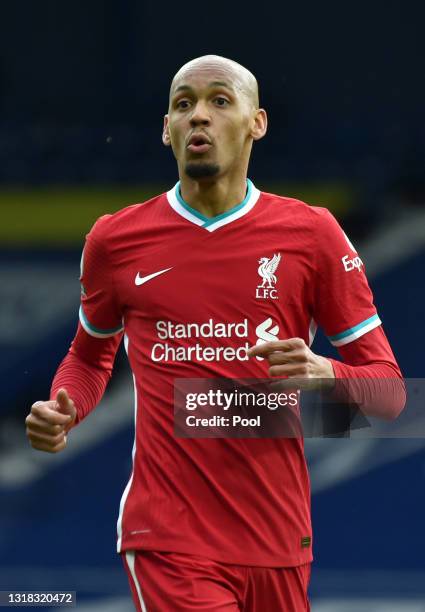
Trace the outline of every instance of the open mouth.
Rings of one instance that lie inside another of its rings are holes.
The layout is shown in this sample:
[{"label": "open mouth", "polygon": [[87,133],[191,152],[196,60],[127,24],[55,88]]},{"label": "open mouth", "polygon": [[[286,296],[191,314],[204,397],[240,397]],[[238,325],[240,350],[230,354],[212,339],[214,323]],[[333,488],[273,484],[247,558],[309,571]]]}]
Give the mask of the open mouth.
[{"label": "open mouth", "polygon": [[190,137],[187,146],[188,150],[195,153],[203,153],[209,150],[212,145],[210,141],[206,135],[202,134],[195,134]]}]

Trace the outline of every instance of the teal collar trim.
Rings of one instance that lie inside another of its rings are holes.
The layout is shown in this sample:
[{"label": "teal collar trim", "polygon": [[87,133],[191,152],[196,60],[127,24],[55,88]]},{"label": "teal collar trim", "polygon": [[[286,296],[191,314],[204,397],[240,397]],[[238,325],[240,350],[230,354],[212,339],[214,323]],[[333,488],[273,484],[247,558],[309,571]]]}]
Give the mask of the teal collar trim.
[{"label": "teal collar trim", "polygon": [[185,202],[181,195],[180,188],[180,181],[177,183],[175,191],[177,199],[183,208],[203,222],[202,227],[207,227],[215,223],[232,215],[240,210],[249,202],[252,192],[253,185],[249,178],[247,180],[247,188],[246,195],[243,201],[225,212],[213,217],[207,217],[195,209]]}]

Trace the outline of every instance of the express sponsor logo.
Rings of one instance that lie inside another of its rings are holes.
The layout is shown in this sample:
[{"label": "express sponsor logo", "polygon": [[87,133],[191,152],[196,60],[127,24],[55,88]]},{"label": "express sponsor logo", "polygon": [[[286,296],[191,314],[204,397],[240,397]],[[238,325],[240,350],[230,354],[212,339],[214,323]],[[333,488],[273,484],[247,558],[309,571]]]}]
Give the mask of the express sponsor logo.
[{"label": "express sponsor logo", "polygon": [[351,259],[350,260],[349,255],[347,255],[343,257],[342,256],[341,260],[344,266],[345,271],[348,272],[357,269],[360,273],[361,269],[361,268],[364,264],[359,256],[357,256]]}]

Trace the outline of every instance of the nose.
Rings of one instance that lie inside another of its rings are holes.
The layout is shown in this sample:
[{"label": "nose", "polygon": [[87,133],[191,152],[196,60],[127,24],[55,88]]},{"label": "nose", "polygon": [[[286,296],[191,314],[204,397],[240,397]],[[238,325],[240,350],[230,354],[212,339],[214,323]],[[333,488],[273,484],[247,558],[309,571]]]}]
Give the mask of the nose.
[{"label": "nose", "polygon": [[210,116],[208,110],[207,104],[203,101],[199,100],[193,108],[193,111],[190,120],[192,127],[195,127],[199,125],[210,125]]}]

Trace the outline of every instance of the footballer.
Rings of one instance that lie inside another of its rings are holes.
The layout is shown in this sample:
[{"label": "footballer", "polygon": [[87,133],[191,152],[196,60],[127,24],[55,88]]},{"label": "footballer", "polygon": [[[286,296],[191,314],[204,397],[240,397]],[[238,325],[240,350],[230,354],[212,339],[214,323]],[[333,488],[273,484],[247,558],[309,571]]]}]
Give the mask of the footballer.
[{"label": "footballer", "polygon": [[[210,54],[193,60],[181,67],[172,80],[162,136],[163,145],[171,148],[177,162],[178,182],[166,193],[98,219],[86,238],[81,267],[81,303],[77,333],[53,380],[50,399],[34,403],[26,420],[27,435],[33,448],[54,453],[65,449],[68,434],[99,404],[112,372],[115,354],[123,339],[133,375],[135,398],[135,434],[131,475],[122,495],[117,526],[117,548],[127,572],[135,607],[140,612],[234,612],[238,611],[303,612],[309,610],[308,588],[313,547],[309,480],[302,438],[178,438],[173,431],[173,380],[221,378],[391,379],[394,391],[380,416],[393,419],[403,409],[405,398],[402,376],[381,324],[359,255],[329,210],[259,190],[247,174],[253,144],[267,134],[267,112],[260,107],[257,82],[253,74],[237,62]],[[318,325],[338,350],[341,360],[316,355],[310,348]],[[357,398],[367,412],[368,397]]]}]

